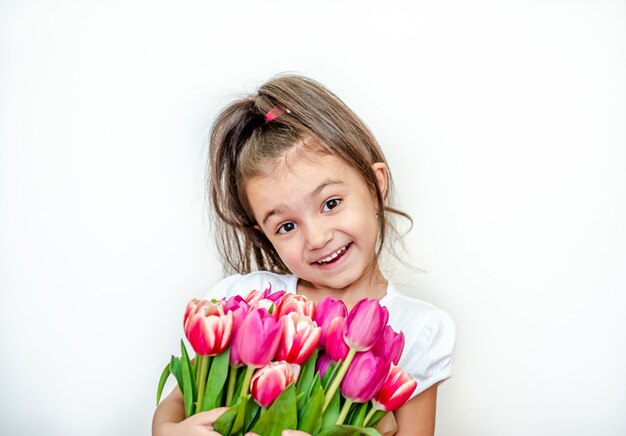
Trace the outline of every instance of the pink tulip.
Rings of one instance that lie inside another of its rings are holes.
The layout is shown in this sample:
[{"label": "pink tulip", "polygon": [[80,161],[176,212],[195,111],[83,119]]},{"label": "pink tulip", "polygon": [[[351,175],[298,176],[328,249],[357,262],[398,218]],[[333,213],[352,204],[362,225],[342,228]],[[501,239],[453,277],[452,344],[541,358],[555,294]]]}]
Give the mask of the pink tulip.
[{"label": "pink tulip", "polygon": [[387,308],[381,306],[378,300],[363,299],[354,306],[348,315],[344,329],[344,334],[346,342],[350,347],[358,351],[365,351],[370,349],[382,334],[388,320],[389,315]]},{"label": "pink tulip", "polygon": [[347,309],[343,301],[334,299],[330,297],[326,297],[316,304],[314,321],[322,328],[319,344],[318,346],[323,349],[325,345],[325,342],[328,329],[333,319],[337,317],[347,317]]},{"label": "pink tulip", "polygon": [[249,305],[244,298],[239,295],[235,295],[225,301],[224,306],[225,311],[231,311],[237,308],[242,308],[248,311],[250,307]]},{"label": "pink tulip", "polygon": [[287,314],[294,312],[305,315],[312,319],[314,318],[315,312],[315,304],[302,295],[290,294],[285,294],[276,307],[273,314],[276,320]]},{"label": "pink tulip", "polygon": [[261,292],[255,289],[249,292],[244,299],[249,305],[254,303],[260,298]]},{"label": "pink tulip", "polygon": [[282,335],[276,356],[276,360],[284,360],[289,363],[302,364],[310,357],[315,350],[322,330],[309,317],[293,312],[292,312],[280,318],[279,322],[282,323]]},{"label": "pink tulip", "polygon": [[327,331],[325,347],[326,354],[333,362],[344,361],[350,350],[344,339],[344,330],[346,318],[338,317],[333,319]]},{"label": "pink tulip", "polygon": [[207,300],[198,299],[194,298],[188,304],[185,311],[183,324],[185,333],[187,331],[189,319],[197,312],[199,308],[209,303]]},{"label": "pink tulip", "polygon": [[233,316],[231,312],[224,313],[223,301],[207,302],[199,304],[189,312],[185,325],[185,333],[196,354],[201,355],[216,355],[221,353],[229,345],[233,329]]},{"label": "pink tulip", "polygon": [[316,363],[316,371],[320,373],[320,379],[324,379],[323,378],[331,363],[332,363],[329,357],[325,354],[321,354],[318,358],[317,362]]},{"label": "pink tulip", "polygon": [[401,357],[405,342],[403,332],[397,333],[388,324],[384,329],[383,333],[372,348],[372,352],[376,355],[385,359],[396,365]]},{"label": "pink tulip", "polygon": [[244,365],[239,356],[237,343],[238,343],[237,337],[240,335],[240,328],[249,311],[248,305],[243,299],[238,302],[239,306],[231,307],[230,311],[233,317],[233,335],[231,342],[229,361],[232,366],[240,367]]},{"label": "pink tulip", "polygon": [[272,362],[256,371],[251,380],[250,390],[253,398],[257,403],[263,407],[269,407],[274,401],[286,388],[291,383],[297,381],[300,369],[299,365],[294,364],[290,364],[286,362]]},{"label": "pink tulip", "polygon": [[341,383],[341,391],[344,396],[352,401],[363,403],[367,402],[373,398],[382,386],[389,372],[390,365],[386,360],[376,356],[370,351],[357,353],[350,365]]},{"label": "pink tulip", "polygon": [[389,412],[397,409],[405,403],[410,397],[417,387],[417,383],[410,375],[400,368],[392,365],[391,369],[384,383],[372,402],[375,408]]},{"label": "pink tulip", "polygon": [[252,309],[246,316],[238,330],[235,347],[236,347],[239,359],[246,365],[254,367],[260,367],[264,366],[271,361],[276,352],[281,336],[282,324],[277,322],[267,310],[263,309]]},{"label": "pink tulip", "polygon": [[247,296],[245,297],[245,301],[251,306],[256,306],[259,301],[264,300],[269,300],[275,304],[280,300],[285,293],[285,291],[283,290],[272,293],[272,287],[271,282],[268,287],[262,293],[257,290],[253,290],[249,292]]}]

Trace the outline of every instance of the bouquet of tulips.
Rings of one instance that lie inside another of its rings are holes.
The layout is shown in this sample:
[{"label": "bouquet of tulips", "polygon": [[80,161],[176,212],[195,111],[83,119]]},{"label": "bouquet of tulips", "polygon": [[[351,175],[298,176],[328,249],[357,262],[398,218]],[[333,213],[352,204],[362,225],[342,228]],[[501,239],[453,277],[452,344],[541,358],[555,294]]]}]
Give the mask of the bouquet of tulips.
[{"label": "bouquet of tulips", "polygon": [[192,300],[187,306],[184,317],[184,332],[195,353],[195,358],[191,359],[181,339],[181,357],[173,356],[163,372],[157,389],[157,405],[169,374],[174,375],[183,395],[186,416],[224,406],[230,407],[214,424],[214,429],[224,435],[243,434],[250,431],[264,436],[280,435],[283,429],[298,429],[314,435],[379,434],[374,428],[386,413],[396,409],[406,402],[418,384],[397,365],[404,346],[404,336],[387,325],[389,311],[376,300],[361,300],[348,312],[343,302],[329,297],[315,304],[300,295],[271,291],[271,286],[263,292],[253,290],[244,298],[238,295],[226,300]]}]

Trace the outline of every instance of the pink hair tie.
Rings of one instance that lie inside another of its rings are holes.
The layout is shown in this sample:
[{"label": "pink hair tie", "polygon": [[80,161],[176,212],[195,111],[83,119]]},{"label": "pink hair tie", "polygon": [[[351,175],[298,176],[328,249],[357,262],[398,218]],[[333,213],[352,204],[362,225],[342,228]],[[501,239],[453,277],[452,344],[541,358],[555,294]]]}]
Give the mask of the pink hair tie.
[{"label": "pink hair tie", "polygon": [[274,120],[282,115],[286,113],[290,113],[289,109],[284,109],[281,105],[276,105],[265,114],[265,119],[267,124],[268,123]]}]

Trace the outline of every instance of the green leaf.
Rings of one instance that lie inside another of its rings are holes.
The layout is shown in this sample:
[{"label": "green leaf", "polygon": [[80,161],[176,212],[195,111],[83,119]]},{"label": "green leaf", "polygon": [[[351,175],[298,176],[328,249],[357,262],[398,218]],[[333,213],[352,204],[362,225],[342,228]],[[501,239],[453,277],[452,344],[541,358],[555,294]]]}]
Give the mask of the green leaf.
[{"label": "green leaf", "polygon": [[298,394],[304,393],[307,394],[302,397],[298,400],[298,410],[302,409],[308,397],[308,394],[316,372],[316,364],[317,360],[318,350],[315,350],[311,356],[304,364],[301,368],[300,374],[296,385]]},{"label": "green leaf", "polygon": [[322,417],[322,428],[324,429],[329,428],[335,425],[339,416],[340,412],[340,390],[337,390],[333,396],[329,404]]},{"label": "green leaf", "polygon": [[205,389],[204,397],[202,401],[202,406],[201,410],[211,410],[221,406],[221,394],[222,394],[229,369],[229,347],[224,352],[214,357],[212,362]]},{"label": "green leaf", "polygon": [[215,430],[223,435],[227,435],[231,434],[231,430],[233,426],[235,419],[237,416],[240,405],[240,402],[231,407],[216,420],[213,424]]},{"label": "green leaf", "polygon": [[324,400],[324,393],[319,378],[317,378],[312,385],[312,391],[308,401],[305,404],[303,408],[299,410],[298,430],[306,432],[313,435],[318,433],[322,426],[322,411]]},{"label": "green leaf", "polygon": [[238,412],[233,425],[231,432],[234,434],[238,434],[243,432],[243,428],[245,421],[246,408],[251,396],[249,395],[244,396],[239,403],[239,407]]},{"label": "green leaf", "polygon": [[246,372],[246,368],[244,367],[243,366],[243,370],[239,370],[236,383],[236,387],[235,389],[233,398],[236,399],[240,397],[241,390],[245,376]]},{"label": "green leaf", "polygon": [[250,401],[247,403],[244,421],[244,432],[251,428],[252,424],[254,423],[258,413],[261,408],[255,401]]},{"label": "green leaf", "polygon": [[173,374],[177,381],[177,383],[182,393],[183,388],[182,369],[182,364],[180,358],[173,356],[171,357],[170,366],[170,372]]},{"label": "green leaf", "polygon": [[181,362],[183,365],[188,367],[191,378],[192,391],[194,400],[197,396],[197,392],[196,373],[192,365],[192,363],[186,348],[182,339],[181,340]]},{"label": "green leaf", "polygon": [[388,412],[387,412],[383,410],[377,410],[379,411],[375,412],[370,420],[367,425],[369,427],[376,427],[376,426]]},{"label": "green leaf", "polygon": [[349,421],[347,421],[349,425],[353,425],[359,427],[363,427],[364,420],[368,409],[369,402],[367,403],[355,403],[355,411]]},{"label": "green leaf", "polygon": [[352,436],[356,435],[377,436],[382,436],[379,432],[373,428],[361,428],[356,426],[344,425],[336,425],[322,431],[318,436]]},{"label": "green leaf", "polygon": [[182,374],[183,388],[182,386],[185,414],[187,418],[193,414],[194,392],[194,388],[193,377],[191,371],[191,366],[189,358],[186,349],[182,340],[181,339],[182,365]]},{"label": "green leaf", "polygon": [[331,384],[338,372],[341,367],[341,361],[339,361],[339,362],[330,364],[322,380],[322,386],[325,392],[326,392],[328,388]]},{"label": "green leaf", "polygon": [[265,436],[280,436],[283,430],[290,429],[297,429],[297,411],[295,389],[295,385],[291,384],[285,389],[268,409],[262,414],[257,422],[252,429],[252,432]]},{"label": "green leaf", "polygon": [[163,389],[165,384],[171,373],[170,370],[170,364],[168,361],[168,363],[165,367],[160,377],[159,383],[158,384],[156,402],[157,406],[159,404]]}]

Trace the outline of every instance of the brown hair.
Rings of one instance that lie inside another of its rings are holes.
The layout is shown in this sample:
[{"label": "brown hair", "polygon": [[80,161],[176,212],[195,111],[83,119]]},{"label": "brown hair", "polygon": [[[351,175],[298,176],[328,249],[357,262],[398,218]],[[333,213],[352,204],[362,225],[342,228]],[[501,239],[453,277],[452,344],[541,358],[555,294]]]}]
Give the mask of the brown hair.
[{"label": "brown hair", "polygon": [[[207,184],[218,251],[223,260],[225,269],[247,274],[254,269],[285,273],[289,271],[266,236],[254,227],[256,223],[245,196],[245,182],[263,173],[262,169],[269,163],[275,162],[297,146],[336,156],[359,173],[386,213],[378,213],[379,235],[378,256],[390,229],[398,236],[388,214],[400,215],[412,221],[409,215],[392,207],[389,203],[392,196],[392,181],[389,173],[389,186],[384,199],[371,164],[386,161],[380,146],[369,129],[336,95],[312,79],[295,75],[280,75],[263,84],[256,94],[232,102],[221,111],[213,123],[210,138]],[[287,112],[268,122],[265,115],[276,107]]]}]

